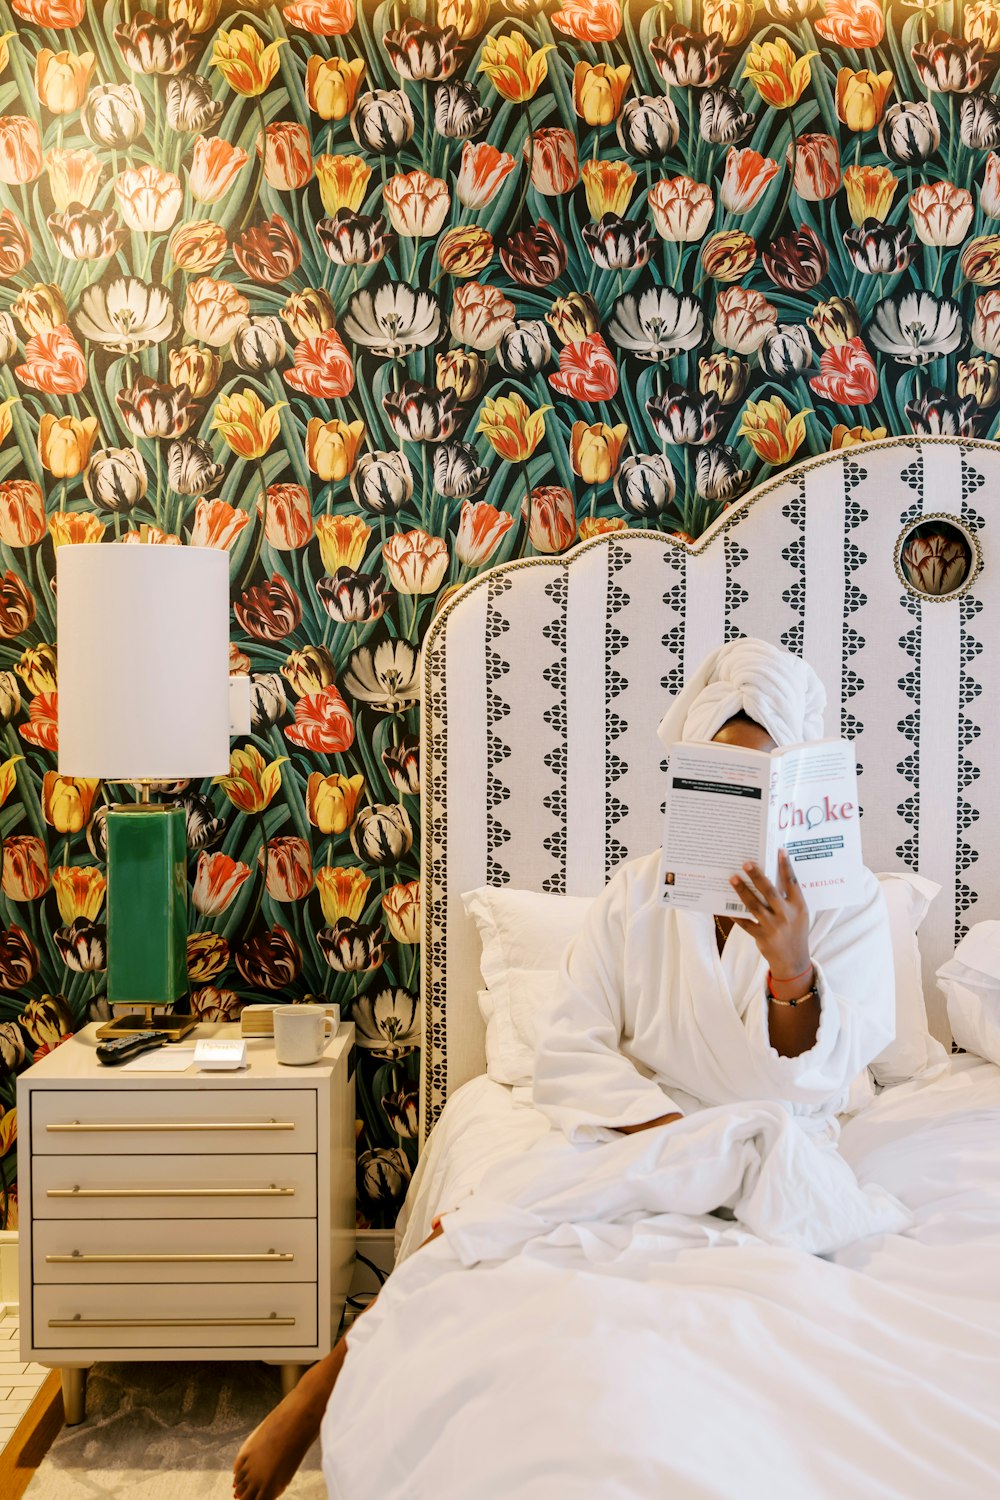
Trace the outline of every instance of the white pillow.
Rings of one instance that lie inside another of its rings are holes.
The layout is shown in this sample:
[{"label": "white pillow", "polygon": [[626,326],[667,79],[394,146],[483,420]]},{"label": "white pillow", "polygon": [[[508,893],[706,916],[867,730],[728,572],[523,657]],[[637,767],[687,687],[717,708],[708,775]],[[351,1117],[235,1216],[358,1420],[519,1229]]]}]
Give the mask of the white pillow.
[{"label": "white pillow", "polygon": [[952,959],[937,971],[939,987],[947,997],[947,1010],[955,1043],[966,1051],[1000,1065],[1000,921],[985,921],[974,925],[959,944]]},{"label": "white pillow", "polygon": [[559,970],[514,969],[507,972],[507,981],[500,991],[481,991],[478,996],[481,1013],[486,1024],[487,1074],[493,1081],[510,1086],[530,1086],[533,1082],[538,1016],[543,1007],[555,994],[559,976]]},{"label": "white pillow", "polygon": [[511,969],[558,970],[565,947],[582,927],[594,898],[539,893],[505,887],[482,887],[461,896],[466,910],[474,918],[482,943],[481,972],[487,988],[490,992],[503,990]]},{"label": "white pillow", "polygon": [[[553,992],[563,951],[582,926],[594,898],[538,893],[506,887],[482,887],[462,896],[466,911],[475,919],[482,942],[481,972],[487,988],[479,993],[480,1010],[486,1025],[487,1073],[494,1081],[512,1086],[532,1083],[535,1036],[534,1017]],[[896,984],[896,1035],[870,1067],[880,1086],[904,1082],[946,1056],[945,1050],[928,1032],[917,930],[940,886],[910,872],[891,872],[878,875],[888,908]]]},{"label": "white pillow", "polygon": [[896,1031],[894,1039],[870,1065],[873,1076],[881,1086],[903,1083],[946,1057],[945,1048],[929,1033],[922,981],[922,969],[917,932],[940,885],[910,872],[897,871],[879,874],[878,879],[887,903],[892,945],[896,987]]}]

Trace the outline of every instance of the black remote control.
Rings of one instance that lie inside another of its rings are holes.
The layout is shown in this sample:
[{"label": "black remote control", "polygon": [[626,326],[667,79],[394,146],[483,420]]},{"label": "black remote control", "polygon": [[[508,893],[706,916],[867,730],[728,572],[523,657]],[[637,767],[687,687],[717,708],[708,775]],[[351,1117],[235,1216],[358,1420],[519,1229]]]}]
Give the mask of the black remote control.
[{"label": "black remote control", "polygon": [[117,1065],[141,1053],[163,1045],[166,1040],[163,1034],[146,1030],[124,1036],[104,1040],[98,1043],[96,1053],[98,1061],[106,1065]]}]

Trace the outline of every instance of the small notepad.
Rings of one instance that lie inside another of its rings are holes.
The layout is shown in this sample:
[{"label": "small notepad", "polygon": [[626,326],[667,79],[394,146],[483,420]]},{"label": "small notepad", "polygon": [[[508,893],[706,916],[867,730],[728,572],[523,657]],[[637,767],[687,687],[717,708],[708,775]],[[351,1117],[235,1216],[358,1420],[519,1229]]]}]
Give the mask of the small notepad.
[{"label": "small notepad", "polygon": [[194,1064],[194,1049],[167,1045],[145,1053],[143,1053],[120,1065],[118,1071],[136,1071],[148,1073],[169,1073],[185,1071]]}]

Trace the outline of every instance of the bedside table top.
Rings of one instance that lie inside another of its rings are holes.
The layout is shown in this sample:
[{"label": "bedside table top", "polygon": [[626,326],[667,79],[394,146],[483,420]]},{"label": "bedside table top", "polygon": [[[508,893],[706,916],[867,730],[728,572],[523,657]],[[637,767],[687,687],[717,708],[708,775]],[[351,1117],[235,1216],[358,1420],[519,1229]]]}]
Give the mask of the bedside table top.
[{"label": "bedside table top", "polygon": [[[124,1066],[106,1066],[97,1061],[96,1052],[98,1023],[90,1024],[23,1072],[18,1079],[19,1086],[49,1083],[145,1088],[175,1085],[185,1087],[238,1088],[248,1082],[300,1088],[319,1076],[331,1076],[344,1054],[354,1045],[354,1024],[342,1021],[317,1063],[295,1066],[276,1062],[273,1038],[247,1038],[248,1067],[237,1070],[201,1070],[192,1063],[185,1070],[151,1071],[149,1066],[156,1053],[141,1054],[149,1061],[141,1072]],[[242,1040],[240,1023],[201,1023],[180,1042],[165,1044],[164,1053],[193,1049],[196,1040]]]}]

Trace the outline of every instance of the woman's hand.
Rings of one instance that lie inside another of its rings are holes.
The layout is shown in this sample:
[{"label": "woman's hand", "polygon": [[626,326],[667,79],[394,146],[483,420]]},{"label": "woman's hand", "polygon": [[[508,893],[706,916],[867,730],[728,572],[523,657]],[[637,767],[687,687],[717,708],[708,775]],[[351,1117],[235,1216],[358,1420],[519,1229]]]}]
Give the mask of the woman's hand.
[{"label": "woman's hand", "polygon": [[[806,994],[811,987],[813,978],[809,950],[809,916],[804,897],[787,854],[781,849],[778,858],[778,887],[768,880],[759,866],[751,862],[744,866],[746,876],[733,876],[730,883],[744,903],[751,918],[735,918],[734,923],[752,935],[770,970],[773,984],[780,989],[783,998],[796,998],[796,994]],[[799,982],[788,985],[793,979]]]}]

